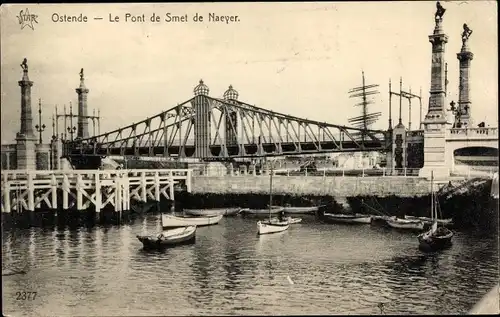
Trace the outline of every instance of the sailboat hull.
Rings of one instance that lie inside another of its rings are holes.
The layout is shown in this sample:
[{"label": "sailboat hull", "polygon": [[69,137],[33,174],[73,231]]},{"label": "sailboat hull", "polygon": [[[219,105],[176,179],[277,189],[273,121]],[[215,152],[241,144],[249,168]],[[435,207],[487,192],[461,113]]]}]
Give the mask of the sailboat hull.
[{"label": "sailboat hull", "polygon": [[452,241],[453,233],[451,232],[444,236],[433,236],[426,238],[424,238],[421,236],[418,237],[419,243],[419,249],[423,251],[436,251],[448,248],[452,246]]},{"label": "sailboat hull", "polygon": [[411,230],[420,231],[424,229],[424,224],[422,221],[408,220],[396,218],[396,219],[392,218],[387,220],[387,224],[392,228],[406,230]]},{"label": "sailboat hull", "polygon": [[257,224],[258,229],[258,233],[259,235],[276,233],[286,231],[289,227],[289,226],[288,222],[280,223],[268,223],[260,222],[260,220]]}]

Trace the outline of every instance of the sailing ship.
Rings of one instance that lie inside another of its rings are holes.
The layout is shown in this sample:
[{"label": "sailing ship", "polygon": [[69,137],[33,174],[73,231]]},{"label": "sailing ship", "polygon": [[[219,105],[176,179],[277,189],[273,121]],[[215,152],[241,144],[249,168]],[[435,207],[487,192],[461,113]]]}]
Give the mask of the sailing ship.
[{"label": "sailing ship", "polygon": [[437,215],[439,207],[439,202],[436,198],[433,187],[433,172],[431,172],[431,218],[433,222],[430,229],[422,234],[418,235],[419,248],[424,251],[435,251],[443,249],[447,247],[451,246],[452,242],[453,232],[447,228],[443,226],[438,226]]},{"label": "sailing ship", "polygon": [[[270,191],[269,214],[269,220],[265,221],[258,221],[257,223],[258,233],[259,235],[275,233],[282,232],[288,229],[290,225],[288,221],[275,218],[271,218],[272,212],[272,185],[273,169],[271,165],[270,178]],[[282,208],[281,212],[284,210]]]}]

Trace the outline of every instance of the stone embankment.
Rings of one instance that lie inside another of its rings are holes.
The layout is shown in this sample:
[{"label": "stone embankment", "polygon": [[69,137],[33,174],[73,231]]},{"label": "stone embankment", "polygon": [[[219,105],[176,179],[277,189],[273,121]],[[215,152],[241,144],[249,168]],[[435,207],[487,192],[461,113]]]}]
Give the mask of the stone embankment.
[{"label": "stone embankment", "polygon": [[[430,193],[430,182],[424,178],[412,177],[318,177],[293,176],[273,176],[273,193],[277,194],[323,196],[345,197],[362,196],[372,196],[382,197],[394,195],[401,197],[414,197],[425,196]],[[270,186],[270,178],[263,176],[247,176],[214,176],[194,177],[192,183],[192,194],[269,194]]]}]

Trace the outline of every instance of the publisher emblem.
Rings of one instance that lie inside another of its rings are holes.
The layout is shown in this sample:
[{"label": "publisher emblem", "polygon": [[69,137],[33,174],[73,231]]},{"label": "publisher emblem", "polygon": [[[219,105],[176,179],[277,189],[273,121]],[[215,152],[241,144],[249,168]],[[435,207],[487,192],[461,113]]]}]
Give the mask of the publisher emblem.
[{"label": "publisher emblem", "polygon": [[33,30],[34,30],[34,23],[38,24],[37,18],[39,17],[35,14],[31,14],[27,8],[25,9],[27,10],[21,10],[19,14],[19,16],[17,16],[20,26],[21,24],[21,29],[23,29],[27,26]]}]

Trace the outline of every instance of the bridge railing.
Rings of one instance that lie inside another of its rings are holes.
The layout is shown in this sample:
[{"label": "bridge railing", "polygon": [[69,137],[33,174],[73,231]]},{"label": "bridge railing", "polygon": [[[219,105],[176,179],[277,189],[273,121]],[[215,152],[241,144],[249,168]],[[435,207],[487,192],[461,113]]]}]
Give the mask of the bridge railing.
[{"label": "bridge railing", "polygon": [[498,127],[483,127],[481,128],[452,128],[447,130],[447,138],[453,139],[476,138],[493,138],[498,137]]},{"label": "bridge railing", "polygon": [[[273,171],[273,175],[282,176],[305,176],[328,177],[387,177],[391,176],[402,177],[418,177],[420,169],[406,168],[392,170],[385,168],[360,168],[356,169],[340,168],[316,169],[310,169],[306,168],[300,169],[290,169],[278,168]],[[197,177],[210,176],[235,176],[244,175],[265,176],[269,175],[270,170],[266,169],[241,168],[239,169],[236,168],[231,171],[229,168],[223,167],[207,167],[205,166],[197,170],[193,171],[193,176]]]}]

